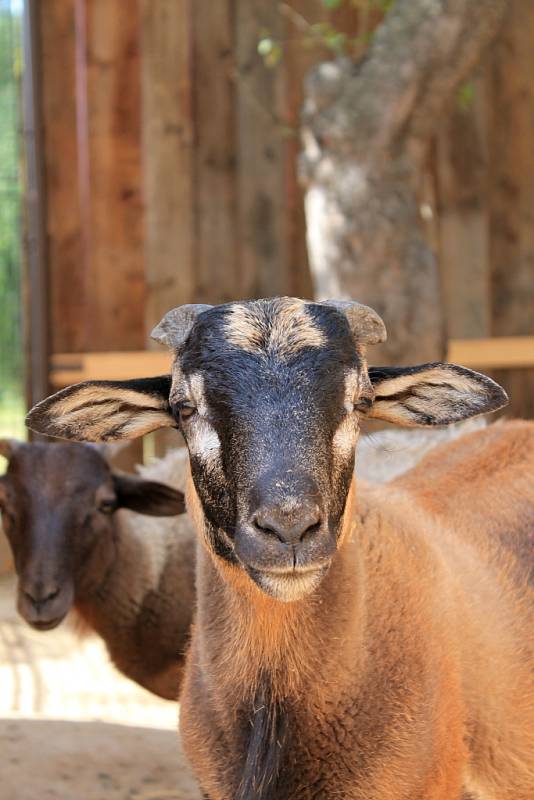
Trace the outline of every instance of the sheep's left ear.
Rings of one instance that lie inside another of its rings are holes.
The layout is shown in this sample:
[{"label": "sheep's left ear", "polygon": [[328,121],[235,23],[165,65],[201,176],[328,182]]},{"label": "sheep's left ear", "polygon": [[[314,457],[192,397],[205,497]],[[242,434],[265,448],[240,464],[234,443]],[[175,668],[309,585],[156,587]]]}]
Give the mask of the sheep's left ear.
[{"label": "sheep's left ear", "polygon": [[486,376],[466,368],[447,363],[432,363],[411,367],[369,367],[368,372],[374,391],[374,400],[365,414],[369,418],[380,419],[404,427],[446,425],[478,415],[498,410],[508,403],[508,398],[504,390],[496,383]]},{"label": "sheep's left ear", "polygon": [[117,497],[118,508],[127,508],[142,514],[153,516],[175,516],[185,513],[185,501],[183,493],[167,485],[153,481],[149,481],[136,476],[113,473],[114,486]]}]

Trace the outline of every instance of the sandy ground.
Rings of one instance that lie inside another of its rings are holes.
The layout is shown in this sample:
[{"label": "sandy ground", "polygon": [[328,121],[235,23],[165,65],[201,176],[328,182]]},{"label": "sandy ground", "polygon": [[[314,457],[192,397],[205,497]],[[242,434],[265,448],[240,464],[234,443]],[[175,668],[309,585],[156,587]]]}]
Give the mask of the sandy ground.
[{"label": "sandy ground", "polygon": [[41,633],[32,630],[17,616],[14,606],[14,578],[4,576],[0,581],[0,800],[197,800],[200,796],[190,769],[182,753],[177,732],[178,705],[157,698],[123,677],[110,665],[105,649],[99,640],[93,637],[80,641],[67,622],[54,631]]}]

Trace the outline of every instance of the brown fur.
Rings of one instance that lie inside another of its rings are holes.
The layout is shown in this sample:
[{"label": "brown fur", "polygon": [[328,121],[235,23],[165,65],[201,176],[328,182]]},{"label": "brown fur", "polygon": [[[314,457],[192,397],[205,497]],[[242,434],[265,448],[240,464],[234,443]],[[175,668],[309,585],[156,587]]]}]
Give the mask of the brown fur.
[{"label": "brown fur", "polygon": [[[222,564],[200,545],[197,571],[198,617],[187,662],[182,701],[181,725],[185,747],[211,800],[233,800],[240,790],[257,697],[267,695],[286,720],[284,739],[276,752],[282,780],[260,796],[288,800],[343,798],[354,800],[457,800],[468,796],[482,800],[530,800],[534,795],[534,653],[531,633],[532,599],[528,585],[534,518],[534,424],[513,422],[471,434],[432,452],[421,464],[387,487],[361,487],[354,498],[355,511],[346,506],[344,540],[325,579],[312,595],[293,604],[282,604],[262,594],[236,567]],[[191,484],[188,503],[197,527],[203,529],[202,509]]]},{"label": "brown fur", "polygon": [[[113,662],[120,671],[157,695],[174,701],[178,697],[195,604],[195,535],[187,516],[148,517],[123,509],[105,515],[98,510],[98,498],[115,497],[114,484],[116,480],[102,455],[93,448],[78,444],[27,444],[12,442],[5,455],[10,459],[8,474],[0,480],[0,510],[13,551],[18,574],[18,610],[26,620],[37,627],[40,622],[28,595],[45,584],[58,591],[50,628],[56,626],[71,608],[79,631],[93,631],[103,638]],[[120,486],[138,491],[137,503],[148,513],[148,490],[154,489],[153,503],[166,502],[165,493],[159,499],[157,492],[169,485],[176,487],[167,506],[158,509],[172,515],[176,496],[183,499],[178,486],[183,482],[184,458],[177,453],[175,458],[160,460],[142,470],[143,478],[122,476]]]},{"label": "brown fur", "polygon": [[307,314],[305,302],[292,298],[279,299],[279,308],[271,326],[266,326],[261,314],[255,314],[253,306],[234,305],[229,313],[226,336],[229,342],[251,353],[262,353],[267,343],[268,349],[277,352],[280,357],[290,358],[306,347],[323,347],[326,343],[325,335],[315,325],[311,317]]},{"label": "brown fur", "polygon": [[74,606],[74,613],[104,640],[112,661],[121,672],[153,693],[170,700],[175,700],[179,697],[195,602],[194,579],[195,547],[192,526],[186,516],[162,524],[162,520],[143,518],[126,511],[119,511],[114,536],[101,540],[99,547],[92,553],[83,575],[83,585]]}]

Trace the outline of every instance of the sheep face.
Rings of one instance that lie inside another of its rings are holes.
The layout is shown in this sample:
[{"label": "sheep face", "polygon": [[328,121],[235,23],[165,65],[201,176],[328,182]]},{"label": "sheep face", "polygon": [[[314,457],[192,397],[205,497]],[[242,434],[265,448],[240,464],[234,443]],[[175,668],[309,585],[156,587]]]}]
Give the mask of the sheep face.
[{"label": "sheep face", "polygon": [[384,340],[384,324],[373,310],[352,302],[310,303],[290,297],[217,306],[183,306],[169,312],[151,335],[174,349],[173,375],[129,381],[93,381],[70,387],[37,405],[28,416],[28,425],[41,432],[90,441],[132,438],[164,426],[180,427],[188,446],[195,492],[191,499],[200,502],[201,526],[207,547],[218,557],[244,571],[264,592],[282,601],[297,600],[314,590],[326,572],[341,540],[342,522],[352,475],[360,416],[375,417],[401,425],[444,425],[499,408],[508,402],[504,391],[487,377],[461,367],[440,363],[398,368],[367,368],[364,347]]},{"label": "sheep face", "polygon": [[295,600],[315,587],[327,569],[335,551],[352,474],[358,427],[357,403],[367,402],[372,392],[362,354],[355,345],[347,320],[333,308],[284,300],[222,306],[202,315],[176,360],[170,397],[171,408],[189,447],[193,483],[203,508],[207,542],[217,555],[241,567],[263,591],[281,600]]},{"label": "sheep face", "polygon": [[77,597],[82,596],[102,583],[112,563],[113,514],[120,507],[130,507],[150,513],[176,514],[184,511],[183,495],[165,486],[134,477],[113,474],[102,455],[93,447],[77,444],[32,444],[12,443],[7,454],[9,461],[7,473],[0,480],[0,507],[3,525],[12,550],[18,579],[17,608],[22,617],[31,625],[41,631],[56,627],[65,617]]}]

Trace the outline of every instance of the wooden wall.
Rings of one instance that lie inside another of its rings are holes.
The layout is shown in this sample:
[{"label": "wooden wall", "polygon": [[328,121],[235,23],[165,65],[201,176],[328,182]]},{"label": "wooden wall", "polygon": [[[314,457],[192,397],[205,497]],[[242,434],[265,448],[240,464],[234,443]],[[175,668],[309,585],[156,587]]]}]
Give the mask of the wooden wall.
[{"label": "wooden wall", "polygon": [[[311,296],[312,290],[306,259],[302,197],[296,177],[297,132],[303,77],[317,55],[299,45],[294,19],[280,14],[271,0],[222,0],[208,5],[200,0],[48,0],[41,5],[41,36],[51,341],[54,354],[106,350],[136,350],[149,346],[148,332],[168,308],[184,302],[223,302],[234,298],[286,294]],[[424,192],[433,209],[431,233],[440,261],[451,337],[534,334],[534,81],[534,6],[513,0],[504,31],[473,80],[474,95],[467,108],[455,105],[434,144]],[[263,27],[290,39],[283,64],[267,71],[257,54],[258,34]],[[534,381],[531,373],[509,371],[500,377],[513,391],[517,410],[534,416]],[[320,7],[316,0],[292,0],[291,9],[311,19]],[[354,32],[358,17],[350,10],[343,23]]]},{"label": "wooden wall", "polygon": [[[435,172],[438,230],[438,250],[451,338],[534,335],[534,5],[512,0],[503,29],[472,80],[473,99],[464,110],[458,102],[443,125],[436,147]],[[534,417],[534,369],[496,371],[493,376],[506,387],[512,400],[511,412],[518,415]]]}]

